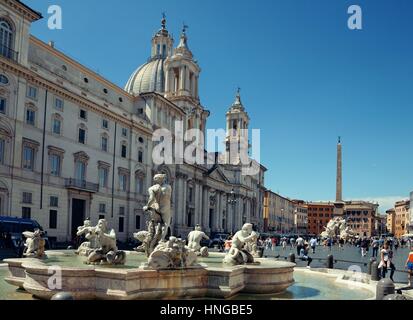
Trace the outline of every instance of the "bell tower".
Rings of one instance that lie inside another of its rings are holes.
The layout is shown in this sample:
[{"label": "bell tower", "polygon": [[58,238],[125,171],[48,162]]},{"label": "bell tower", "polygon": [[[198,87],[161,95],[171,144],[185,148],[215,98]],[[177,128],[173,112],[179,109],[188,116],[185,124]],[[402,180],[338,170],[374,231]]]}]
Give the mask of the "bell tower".
[{"label": "bell tower", "polygon": [[165,59],[172,55],[173,41],[174,41],[172,37],[166,28],[166,17],[164,13],[161,22],[161,29],[154,35],[152,39],[151,54],[151,59],[158,59],[160,58]]},{"label": "bell tower", "polygon": [[[226,163],[235,165],[240,163],[239,153],[242,148],[248,153],[250,148],[248,137],[249,122],[250,120],[248,115],[241,101],[240,88],[238,88],[235,100],[231,107],[229,109],[226,115],[226,129],[227,133],[226,142]],[[234,150],[239,152],[237,152],[234,154]]]},{"label": "bell tower", "polygon": [[167,58],[165,62],[166,85],[165,86],[165,97],[186,111],[186,120],[184,125],[184,129],[198,129],[205,133],[206,120],[209,115],[208,111],[204,110],[200,103],[198,87],[199,77],[201,70],[188,45],[187,28],[189,27],[184,24],[180,37],[179,45],[174,50],[173,55]]}]

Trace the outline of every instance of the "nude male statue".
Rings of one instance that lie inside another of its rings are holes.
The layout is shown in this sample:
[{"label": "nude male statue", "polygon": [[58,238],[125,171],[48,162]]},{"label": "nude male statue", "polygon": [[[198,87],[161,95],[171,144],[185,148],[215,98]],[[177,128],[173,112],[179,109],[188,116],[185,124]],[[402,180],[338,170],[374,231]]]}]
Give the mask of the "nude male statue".
[{"label": "nude male statue", "polygon": [[168,230],[171,224],[171,201],[172,189],[170,185],[166,183],[166,174],[158,174],[154,176],[154,185],[148,189],[149,197],[148,204],[142,209],[147,212],[151,212],[151,220],[160,220],[155,222],[160,222],[162,226],[162,230],[161,241],[165,241],[167,236]]}]

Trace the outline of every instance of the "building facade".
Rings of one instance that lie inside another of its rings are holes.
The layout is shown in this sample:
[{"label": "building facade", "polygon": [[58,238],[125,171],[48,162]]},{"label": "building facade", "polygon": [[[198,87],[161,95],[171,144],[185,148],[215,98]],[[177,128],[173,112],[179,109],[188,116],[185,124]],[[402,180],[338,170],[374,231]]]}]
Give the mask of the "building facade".
[{"label": "building facade", "polygon": [[295,207],[293,202],[289,199],[271,191],[267,190],[264,195],[264,230],[267,232],[276,232],[282,234],[293,233],[296,231],[295,224],[295,215],[294,211]]},{"label": "building facade", "polygon": [[308,205],[304,202],[306,201],[298,200],[293,200],[294,208],[294,215],[295,233],[297,234],[306,235],[308,232]]},{"label": "building facade", "polygon": [[346,201],[345,204],[344,211],[348,226],[352,229],[357,236],[364,237],[369,237],[373,236],[378,235],[378,230],[376,230],[376,218],[378,215],[378,209],[379,205],[374,203],[363,201]]},{"label": "building facade", "polygon": [[335,209],[334,203],[330,202],[307,202],[308,218],[308,233],[312,235],[320,235],[324,231],[328,223],[333,217],[334,211],[334,207]]},{"label": "building facade", "polygon": [[396,217],[396,213],[394,208],[393,208],[386,211],[386,218],[387,222],[386,223],[387,233],[393,234],[394,236],[395,232],[396,228],[395,229]]},{"label": "building facade", "polygon": [[410,200],[403,200],[395,203],[395,231],[394,233],[395,237],[400,238],[406,234],[408,234],[410,230]]},{"label": "building facade", "polygon": [[[30,24],[42,18],[40,14],[17,0],[5,0],[0,3],[0,154],[0,215],[23,217],[37,220],[48,233],[49,237],[61,241],[71,241],[78,227],[88,217],[94,223],[104,217],[118,234],[120,240],[131,238],[134,232],[146,228],[145,214],[141,211],[147,200],[147,188],[151,185],[154,174],[164,172],[173,189],[172,206],[173,215],[172,232],[183,237],[199,223],[206,232],[235,232],[247,221],[253,223],[258,230],[263,230],[264,175],[266,168],[258,164],[258,173],[254,175],[242,175],[242,164],[217,162],[223,156],[202,151],[201,159],[209,159],[208,163],[153,164],[152,153],[160,142],[153,142],[153,134],[160,128],[176,133],[176,123],[182,123],[182,130],[197,129],[204,133],[209,112],[200,103],[198,83],[201,70],[188,46],[187,31],[183,30],[177,48],[173,47],[174,41],[166,28],[166,19],[162,20],[161,29],[153,35],[150,59],[132,74],[125,88],[121,88],[54,48],[53,43],[47,44],[30,35]],[[237,122],[238,128],[248,129],[247,114],[238,94],[227,113],[227,128]],[[174,136],[173,146],[178,137]]]}]

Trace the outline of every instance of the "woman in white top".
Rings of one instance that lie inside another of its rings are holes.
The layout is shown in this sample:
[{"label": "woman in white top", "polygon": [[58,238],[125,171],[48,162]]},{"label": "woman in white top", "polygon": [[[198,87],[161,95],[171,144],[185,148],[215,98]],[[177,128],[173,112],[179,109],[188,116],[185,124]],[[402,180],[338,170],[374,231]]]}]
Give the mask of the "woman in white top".
[{"label": "woman in white top", "polygon": [[388,268],[392,269],[391,270],[390,278],[393,282],[393,276],[395,272],[395,267],[392,261],[393,252],[392,251],[389,247],[389,243],[386,241],[384,244],[383,248],[381,251],[381,259],[380,263],[378,267],[380,269],[381,267],[382,275],[383,280],[386,276]]}]

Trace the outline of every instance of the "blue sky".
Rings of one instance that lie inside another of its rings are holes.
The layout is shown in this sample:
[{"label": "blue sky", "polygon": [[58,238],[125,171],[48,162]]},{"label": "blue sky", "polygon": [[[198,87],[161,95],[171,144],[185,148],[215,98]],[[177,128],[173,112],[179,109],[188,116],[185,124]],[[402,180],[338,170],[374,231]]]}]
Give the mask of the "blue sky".
[{"label": "blue sky", "polygon": [[[256,0],[197,1],[189,0],[124,0],[119,2],[92,0],[26,0],[25,3],[42,12],[46,18],[32,25],[32,33],[44,41],[55,40],[56,47],[120,86],[124,86],[130,74],[150,56],[150,38],[160,27],[161,12],[167,12],[167,28],[178,40],[183,21],[188,25],[189,45],[201,67],[200,94],[203,105],[212,112],[207,127],[224,128],[226,111],[233,101],[237,85],[242,88],[242,99],[251,119],[251,128],[261,129],[261,161],[269,170],[266,176],[266,186],[289,197],[307,200],[334,200],[335,194],[336,136],[342,136],[343,144],[344,199],[378,200],[382,205],[381,211],[388,209],[393,201],[404,198],[413,190],[412,147],[413,110],[412,106],[413,48],[411,37],[413,33],[413,2],[408,0],[334,0]],[[48,30],[47,25],[47,7],[52,4],[59,4],[63,10],[63,30]],[[353,4],[359,4],[363,11],[363,30],[352,31],[347,28],[347,8]]]}]

